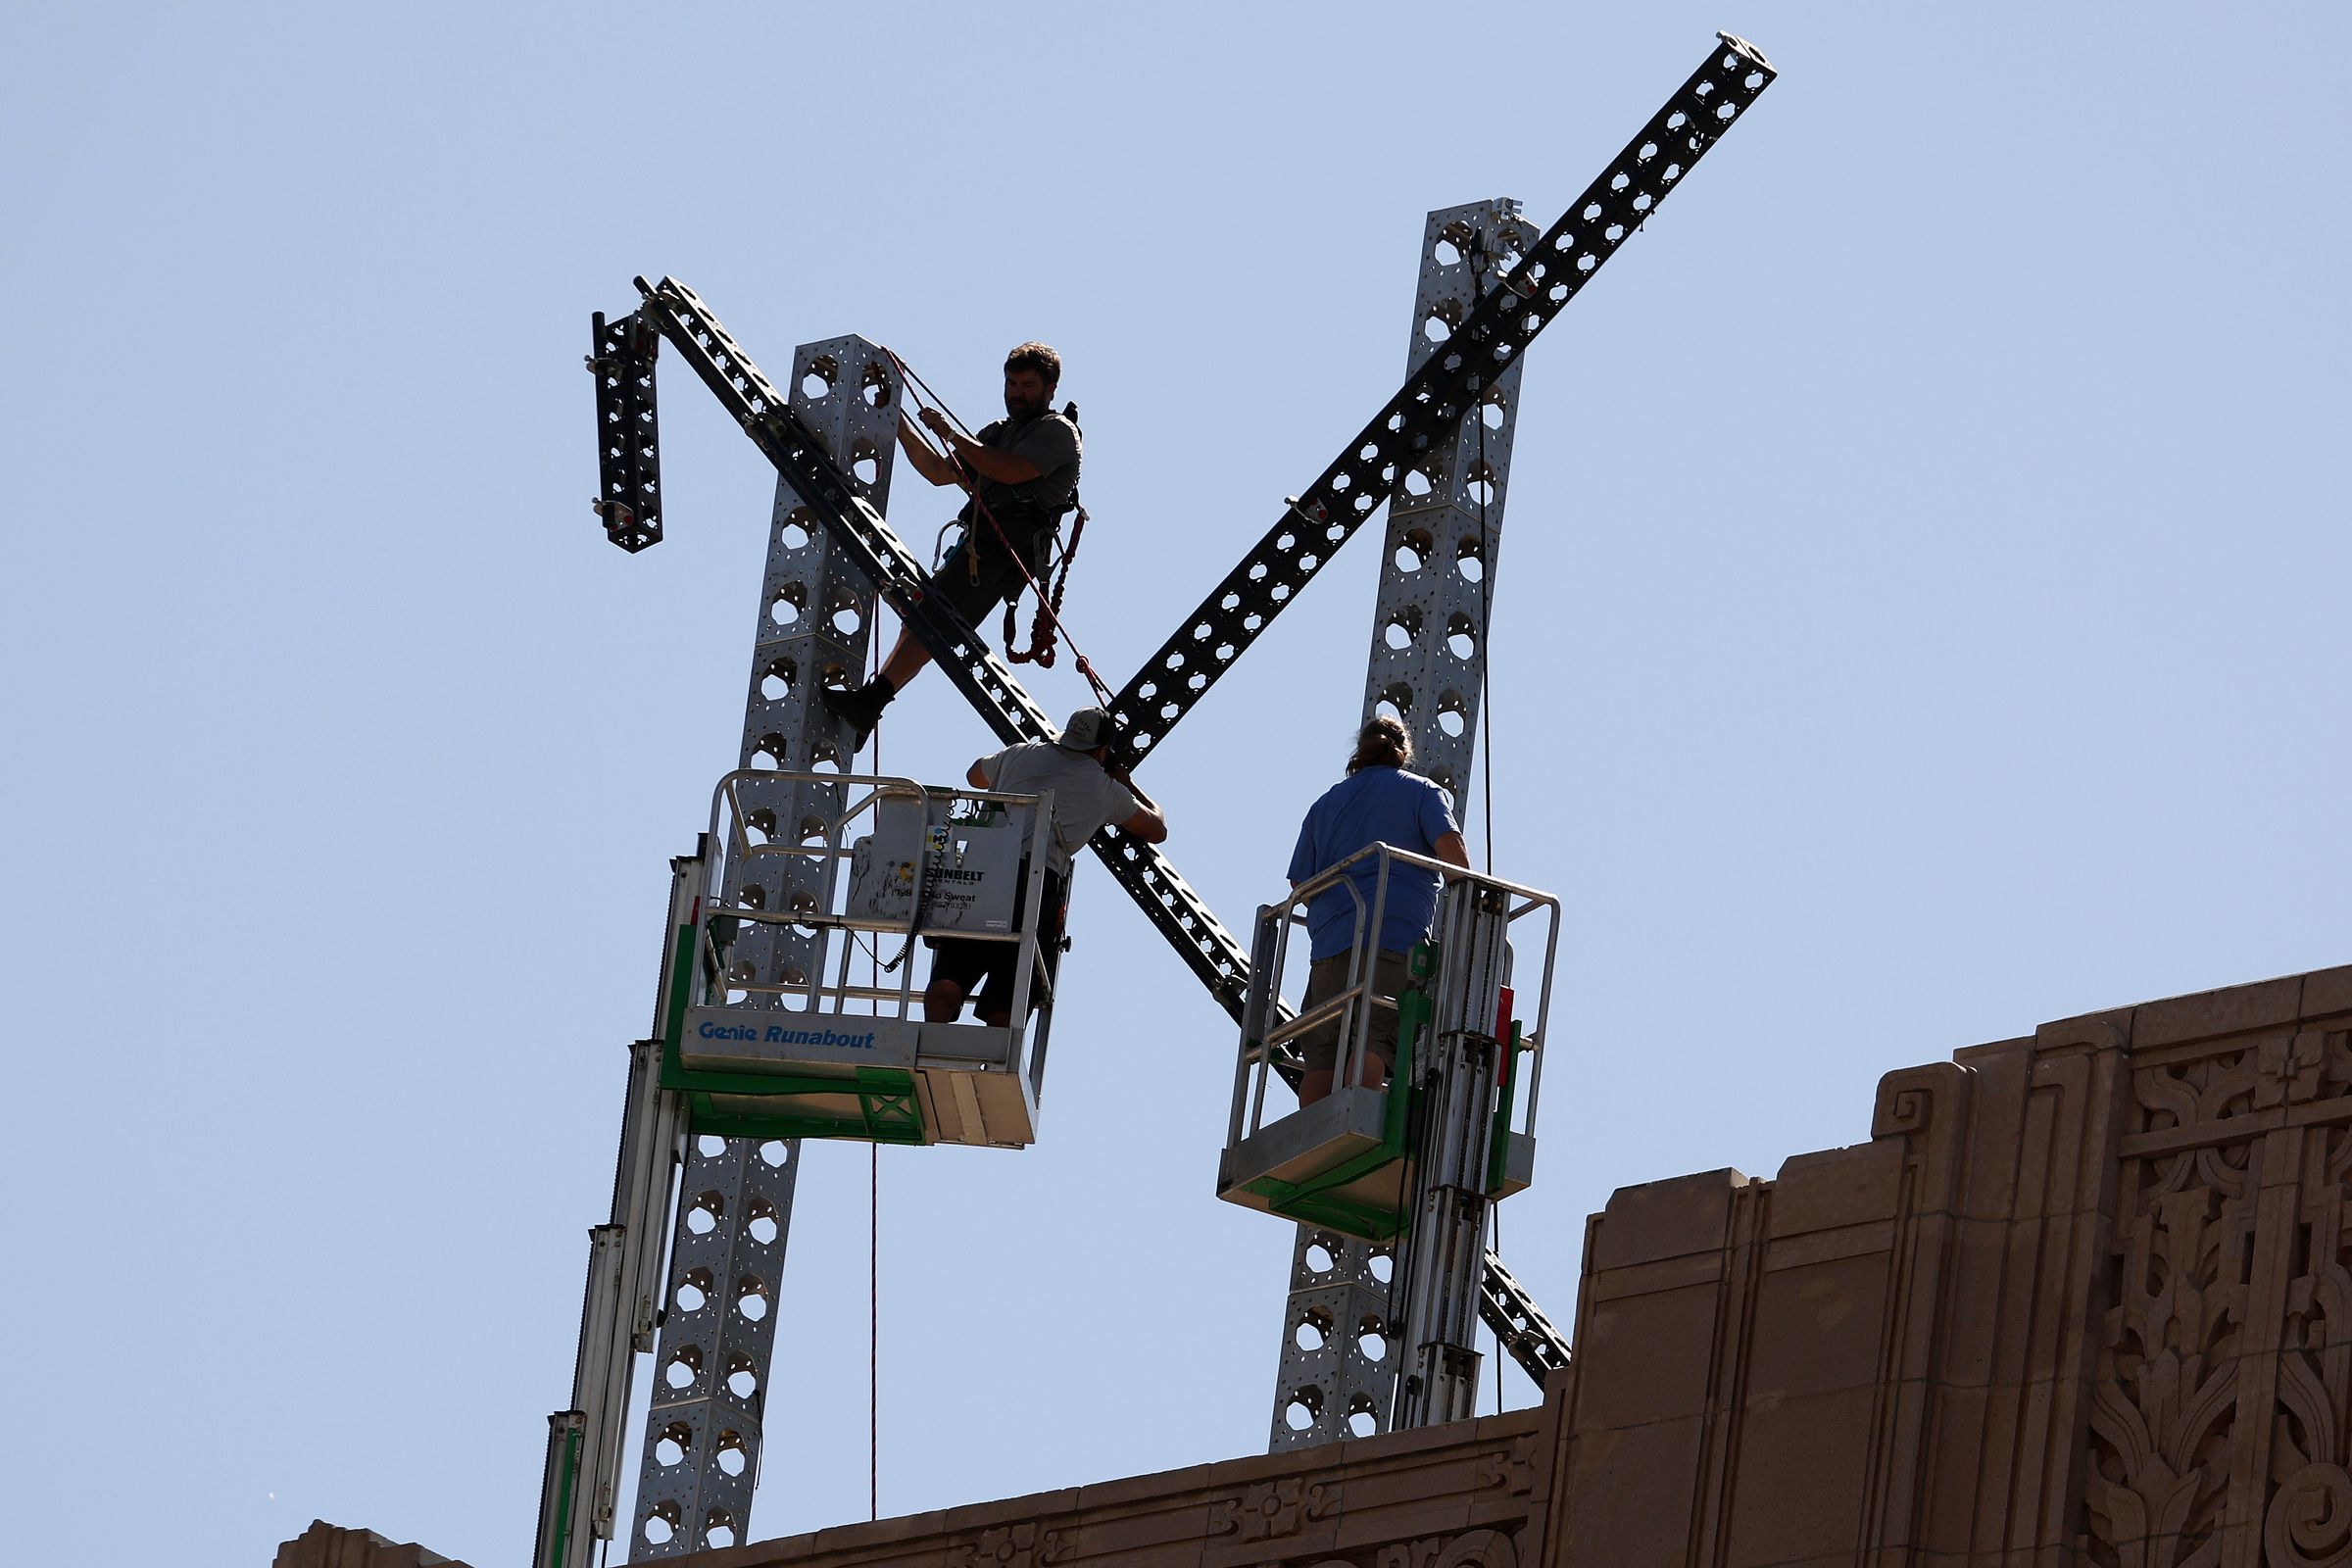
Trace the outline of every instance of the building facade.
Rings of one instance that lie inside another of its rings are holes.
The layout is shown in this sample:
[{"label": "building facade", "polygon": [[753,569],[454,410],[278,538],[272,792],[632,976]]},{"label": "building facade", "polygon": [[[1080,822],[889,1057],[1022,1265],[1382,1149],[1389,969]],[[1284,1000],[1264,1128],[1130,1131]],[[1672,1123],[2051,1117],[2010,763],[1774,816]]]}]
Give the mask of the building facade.
[{"label": "building facade", "polygon": [[[1552,1377],[1542,1405],[1489,1418],[763,1542],[685,1559],[707,1568],[1766,1568],[1836,1564],[2123,1568],[2352,1568],[2352,966],[2071,1018],[1882,1080],[1865,1143],[1789,1158],[1770,1180],[1722,1169],[1619,1191],[1588,1225],[1571,1368]],[[279,1550],[277,1568],[410,1568],[433,1555],[321,1523]]]}]

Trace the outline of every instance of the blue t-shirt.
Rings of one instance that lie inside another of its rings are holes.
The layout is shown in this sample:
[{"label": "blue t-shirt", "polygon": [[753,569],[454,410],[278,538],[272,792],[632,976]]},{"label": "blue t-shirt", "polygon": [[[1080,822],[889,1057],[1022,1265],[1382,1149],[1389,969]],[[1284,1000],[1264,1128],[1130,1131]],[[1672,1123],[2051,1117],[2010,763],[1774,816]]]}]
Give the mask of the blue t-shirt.
[{"label": "blue t-shirt", "polygon": [[[1392,766],[1368,765],[1331,788],[1313,804],[1303,821],[1288,872],[1292,882],[1302,882],[1376,842],[1429,857],[1442,837],[1459,831],[1440,788],[1428,778]],[[1384,950],[1403,953],[1428,935],[1441,879],[1434,873],[1391,863],[1379,947]],[[1347,952],[1352,939],[1358,906],[1344,888],[1334,887],[1314,897],[1307,906],[1312,958],[1321,959]],[[1364,915],[1368,920],[1377,892],[1378,860],[1374,857],[1356,864],[1348,874],[1362,896]]]}]

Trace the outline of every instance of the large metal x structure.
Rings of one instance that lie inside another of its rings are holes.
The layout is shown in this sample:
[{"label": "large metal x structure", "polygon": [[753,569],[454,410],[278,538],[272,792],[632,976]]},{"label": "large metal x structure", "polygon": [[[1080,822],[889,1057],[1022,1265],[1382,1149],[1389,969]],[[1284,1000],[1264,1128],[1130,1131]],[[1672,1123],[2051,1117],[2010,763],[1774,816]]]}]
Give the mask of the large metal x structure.
[{"label": "large metal x structure", "polygon": [[[1745,42],[1724,34],[1719,46],[1422,365],[1116,695],[1112,707],[1124,760],[1136,762],[1155,748],[1358,528],[1395,494],[1415,463],[1451,435],[1484,394],[1654,211],[1774,77],[1773,67]],[[604,483],[608,528],[624,548],[639,548],[661,537],[655,483],[653,355],[644,324],[667,338],[1004,743],[1054,738],[1045,712],[951,605],[927,595],[925,567],[853,487],[820,442],[705,304],[683,283],[639,279],[640,313],[600,329],[600,410],[606,429]],[[1091,847],[1223,1008],[1239,1021],[1250,976],[1244,949],[1159,850],[1106,827]],[[1482,1316],[1510,1354],[1538,1381],[1568,1357],[1564,1340],[1491,1251],[1482,1288]]]}]

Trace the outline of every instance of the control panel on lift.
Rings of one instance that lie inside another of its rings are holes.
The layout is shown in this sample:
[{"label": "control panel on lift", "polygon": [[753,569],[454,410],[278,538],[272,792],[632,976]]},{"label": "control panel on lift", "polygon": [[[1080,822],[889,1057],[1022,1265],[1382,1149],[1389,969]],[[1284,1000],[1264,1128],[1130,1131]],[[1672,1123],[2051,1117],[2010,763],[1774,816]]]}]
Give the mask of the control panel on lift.
[{"label": "control panel on lift", "polygon": [[[1532,1181],[1544,1037],[1558,926],[1558,901],[1546,894],[1378,844],[1298,886],[1284,902],[1259,907],[1227,1139],[1217,1184],[1221,1199],[1376,1243],[1408,1232],[1431,1184],[1457,1184],[1490,1200],[1511,1196]],[[1407,899],[1406,879],[1442,878],[1429,934],[1396,963],[1381,964],[1377,941],[1393,897]],[[1346,921],[1350,934],[1342,978],[1307,998],[1309,909]],[[1513,975],[1520,956],[1541,956],[1537,973]],[[1294,1093],[1329,1089],[1302,1104]]]},{"label": "control panel on lift", "polygon": [[[890,776],[741,770],[720,781],[701,851],[701,890],[673,937],[679,948],[666,1004],[662,1086],[685,1095],[694,1131],[733,1137],[840,1138],[878,1142],[1023,1147],[1035,1141],[1056,955],[1038,950],[1045,862],[1026,851],[1051,816],[1052,797],[932,786]],[[1007,1026],[926,1017],[923,997],[942,942],[1002,945],[1010,953],[1012,983]],[[769,800],[780,790],[830,804],[802,817],[797,836],[778,833]]]}]

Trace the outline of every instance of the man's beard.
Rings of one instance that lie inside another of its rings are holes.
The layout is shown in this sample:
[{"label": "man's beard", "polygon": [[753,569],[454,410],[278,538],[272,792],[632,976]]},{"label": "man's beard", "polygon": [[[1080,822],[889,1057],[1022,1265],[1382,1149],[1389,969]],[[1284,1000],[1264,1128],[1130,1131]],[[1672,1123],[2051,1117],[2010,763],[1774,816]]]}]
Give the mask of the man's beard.
[{"label": "man's beard", "polygon": [[1045,404],[1043,400],[1034,405],[1018,402],[1008,393],[1004,400],[1005,411],[1008,417],[1018,420],[1034,416],[1044,412]]}]

